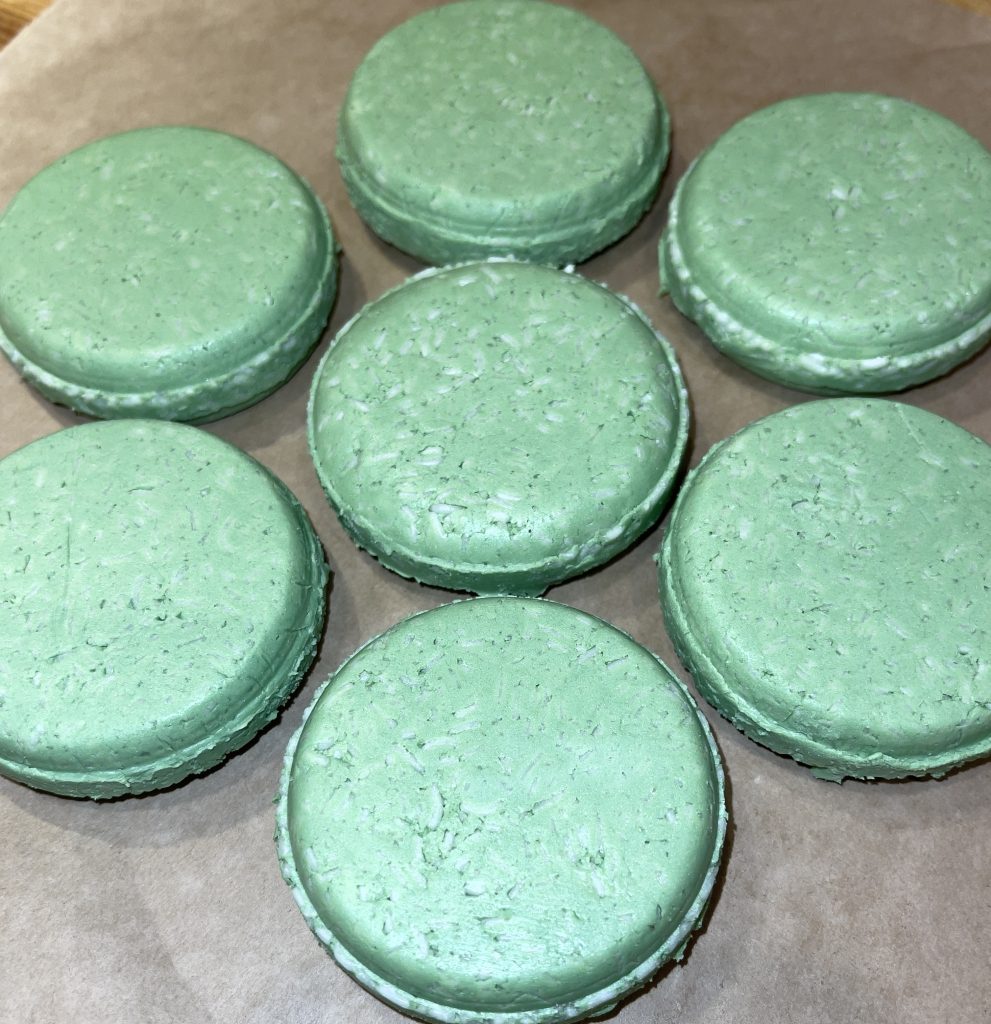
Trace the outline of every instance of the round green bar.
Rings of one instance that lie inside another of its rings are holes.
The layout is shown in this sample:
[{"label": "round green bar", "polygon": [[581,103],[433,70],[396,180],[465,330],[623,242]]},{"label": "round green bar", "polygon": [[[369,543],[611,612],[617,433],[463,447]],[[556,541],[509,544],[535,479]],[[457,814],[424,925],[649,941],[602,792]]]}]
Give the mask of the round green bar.
[{"label": "round green bar", "polygon": [[159,127],[132,131],[99,140],[56,161],[21,188],[0,221],[0,347],[23,375],[51,400],[98,417],[147,417],[198,422],[223,417],[258,401],[290,377],[316,344],[326,322],[336,289],[337,255],[326,211],[306,183],[274,156],[240,138],[194,127]]},{"label": "round green bar", "polygon": [[574,10],[533,0],[474,0],[437,7],[416,16],[389,32],[372,48],[355,73],[340,115],[337,154],[350,198],[361,216],[381,238],[434,265],[506,254],[556,266],[583,260],[630,231],[650,204],[669,153],[669,120],[662,100],[639,60],[611,31]]},{"label": "round green bar", "polygon": [[964,130],[934,112],[902,100],[872,94],[836,93],[793,98],[756,112],[736,124],[699,157],[678,185],[660,247],[662,291],[669,291],[679,310],[696,322],[721,351],[755,373],[796,388],[825,394],[896,391],[943,375],[982,346],[991,334],[991,153]]},{"label": "round green bar", "polygon": [[600,1014],[645,983],[668,958],[679,957],[706,909],[727,828],[722,769],[709,729],[688,693],[655,656],[606,622],[562,605],[532,599],[490,598],[454,603],[411,617],[364,646],[321,688],[287,751],[278,811],[277,843],[282,870],[309,925],[345,971],[389,1004],[425,1020],[462,1023],[549,1024]]},{"label": "round green bar", "polygon": [[278,712],[313,659],[324,616],[327,571],[318,541],[303,510],[287,489],[255,460],[209,434],[186,426],[155,421],[123,420],[75,427],[39,440],[0,460],[0,773],[39,789],[67,795],[102,798],[163,788],[211,767],[247,742]]},{"label": "round green bar", "polygon": [[713,448],[693,473],[679,496],[659,557],[661,597],[669,633],[703,696],[755,741],[813,767],[815,775],[830,779],[937,775],[991,751],[991,596],[988,571],[991,530],[991,446],[958,426],[910,405],[852,397],[800,405],[756,422]]},{"label": "round green bar", "polygon": [[659,516],[684,453],[688,427],[687,398],[674,352],[630,302],[579,276],[526,263],[492,261],[423,272],[366,307],[341,331],[314,377],[309,414],[310,446],[318,474],[329,499],[355,541],[392,570],[434,585],[488,594],[538,595],[553,583],[599,565],[626,548]]}]

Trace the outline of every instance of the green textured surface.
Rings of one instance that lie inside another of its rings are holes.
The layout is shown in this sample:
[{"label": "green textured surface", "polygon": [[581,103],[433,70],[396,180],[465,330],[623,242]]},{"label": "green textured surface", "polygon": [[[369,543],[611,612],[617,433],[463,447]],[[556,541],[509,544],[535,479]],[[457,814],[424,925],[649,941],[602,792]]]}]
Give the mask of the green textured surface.
[{"label": "green textured surface", "polygon": [[681,311],[698,323],[720,349],[753,371],[792,386],[819,392],[876,392],[902,389],[945,373],[985,343],[991,331],[991,155],[978,141],[941,115],[902,100],[870,94],[836,93],[794,98],[756,112],[736,124],[705,151],[679,184],[660,251],[662,282]]},{"label": "green textured surface", "polygon": [[355,73],[340,116],[337,153],[352,202],[365,221],[382,237],[425,261],[436,264],[503,255],[559,265],[584,259],[624,235],[639,219],[653,197],[668,154],[669,126],[664,104],[637,57],[612,32],[576,11],[532,0],[469,0],[428,10],[392,30],[374,46]]},{"label": "green textured surface", "polygon": [[102,797],[160,788],[212,766],[250,739],[277,712],[311,662],[323,620],[326,570],[319,544],[300,505],[277,479],[247,455],[202,431],[175,424],[132,420],[78,426],[32,443],[0,461],[0,772],[32,786],[68,795]]},{"label": "green textured surface", "polygon": [[648,979],[661,963],[679,953],[704,910],[718,863],[726,824],[721,769],[708,728],[685,689],[655,657],[613,626],[566,606],[535,600],[497,598],[453,603],[404,621],[358,651],[319,692],[286,756],[277,835],[283,871],[309,924],[342,966],[382,998],[415,1015],[442,1021],[542,1022],[575,1020],[604,1009]]},{"label": "green textured surface", "polygon": [[711,450],[680,493],[660,557],[662,600],[669,632],[703,695],[754,740],[811,765],[825,778],[940,774],[952,766],[991,753],[991,446],[943,418],[904,404],[866,399],[840,399],[800,405],[752,424]]},{"label": "green textured surface", "polygon": [[21,372],[49,398],[97,416],[142,416],[199,421],[224,415],[255,402],[287,379],[311,350],[325,325],[336,286],[336,254],[327,214],[308,186],[276,157],[237,137],[197,128],[159,126],[111,136],[74,151],[39,173],[17,194],[0,221],[0,346]]},{"label": "green textured surface", "polygon": [[338,336],[315,376],[310,406],[310,443],[318,473],[331,502],[355,540],[393,570],[428,583],[480,593],[539,594],[551,584],[602,563],[625,548],[659,515],[684,451],[688,421],[687,398],[673,351],[629,302],[579,276],[529,264],[498,261],[426,271],[366,307]]}]

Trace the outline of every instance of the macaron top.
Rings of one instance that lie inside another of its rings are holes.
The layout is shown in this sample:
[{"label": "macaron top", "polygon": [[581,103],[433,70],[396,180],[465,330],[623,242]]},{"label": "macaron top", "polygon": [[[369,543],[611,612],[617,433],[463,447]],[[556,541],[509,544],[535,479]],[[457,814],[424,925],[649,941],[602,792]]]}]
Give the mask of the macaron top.
[{"label": "macaron top", "polygon": [[857,776],[925,774],[991,751],[991,595],[988,576],[991,527],[991,446],[953,423],[912,406],[879,400],[849,399],[805,403],[758,421],[713,448],[682,490],[666,536],[662,560],[667,598],[665,609],[701,689],[750,735],[805,762]]},{"label": "macaron top", "polygon": [[305,183],[274,156],[244,140],[223,133],[193,127],[155,127],[110,136],[75,150],[40,172],[18,192],[0,221],[0,330],[12,347],[37,367],[75,385],[123,394],[161,391],[200,383],[235,371],[268,348],[281,342],[307,313],[336,259],[326,214]]},{"label": "macaron top", "polygon": [[424,272],[365,308],[339,335],[314,378],[310,409],[311,446],[320,478],[335,507],[361,544],[400,571],[426,581],[482,593],[540,593],[554,581],[606,560],[631,542],[656,517],[678,467],[687,437],[687,400],[674,354],[633,305],[580,276],[526,263],[493,261]]},{"label": "macaron top", "polygon": [[[586,245],[597,235],[596,219],[608,219],[635,194],[649,201],[668,155],[668,119],[653,83],[632,51],[608,29],[578,12],[536,0],[469,0],[435,7],[390,30],[372,49],[355,72],[340,118],[338,155],[360,192],[375,196],[376,203],[392,211],[410,210],[434,236],[417,255],[436,263],[495,255],[541,254],[546,262],[566,263],[574,253],[556,251],[561,235],[584,231],[585,242],[569,238],[564,245]],[[599,240],[585,255],[614,239]]]},{"label": "macaron top", "polygon": [[932,111],[903,100],[874,94],[834,93],[792,98],[753,113],[733,126],[703,153],[685,178],[677,204],[677,241],[692,284],[723,312],[774,343],[823,357],[891,357],[915,353],[951,341],[991,314],[991,152],[962,128]]},{"label": "macaron top", "polygon": [[302,645],[311,651],[322,614],[323,559],[304,514],[285,487],[250,457],[213,436],[190,427],[154,421],[120,420],[63,430],[24,447],[0,461],[0,766],[3,772],[57,792],[103,795],[155,774],[163,765],[188,764],[190,775],[203,757],[214,764],[222,754],[210,757],[216,733],[249,719],[274,687],[283,690],[297,679]]},{"label": "macaron top", "polygon": [[645,982],[656,967],[680,948],[700,917],[712,885],[725,827],[722,773],[708,728],[684,689],[655,657],[613,626],[573,609],[546,601],[496,598],[453,603],[405,620],[357,652],[320,691],[287,755],[280,815],[280,855],[299,904],[344,967],[388,1002],[433,1020],[557,1021],[579,1019]]}]

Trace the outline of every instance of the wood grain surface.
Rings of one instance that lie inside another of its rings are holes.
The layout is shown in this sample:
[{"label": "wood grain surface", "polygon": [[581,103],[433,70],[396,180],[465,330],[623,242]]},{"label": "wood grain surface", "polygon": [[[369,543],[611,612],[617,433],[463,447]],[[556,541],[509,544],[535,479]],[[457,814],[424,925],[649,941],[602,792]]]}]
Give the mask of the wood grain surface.
[{"label": "wood grain surface", "polygon": [[0,0],[0,47],[2,47],[25,26],[41,13],[53,0]]}]

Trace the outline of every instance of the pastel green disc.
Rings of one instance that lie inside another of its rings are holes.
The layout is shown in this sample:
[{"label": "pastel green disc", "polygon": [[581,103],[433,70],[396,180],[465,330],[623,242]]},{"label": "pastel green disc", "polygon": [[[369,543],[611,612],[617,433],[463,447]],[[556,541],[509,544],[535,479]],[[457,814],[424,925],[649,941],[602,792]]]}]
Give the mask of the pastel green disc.
[{"label": "pastel green disc", "polygon": [[356,541],[392,570],[434,585],[483,593],[540,594],[551,584],[601,564],[627,547],[659,516],[684,452],[688,420],[687,398],[673,351],[630,302],[579,276],[527,263],[492,261],[423,272],[366,307],[341,331],[314,377],[309,412],[310,446],[320,480],[341,521]]},{"label": "pastel green disc", "polygon": [[67,429],[28,445],[0,461],[0,773],[36,788],[67,795],[101,798],[162,788],[215,765],[254,736],[289,697],[312,660],[324,617],[327,572],[320,546],[302,508],[283,485],[249,456],[201,430],[157,421],[121,420]]},{"label": "pastel green disc", "polygon": [[706,908],[727,827],[722,771],[710,732],[687,691],[655,657],[613,626],[565,606],[533,599],[493,598],[454,603],[407,619],[357,651],[318,693],[286,754],[278,812],[277,842],[282,871],[307,922],[342,967],[372,992],[401,1010],[431,1021],[552,1024],[607,1011],[617,1000],[644,985],[662,963],[680,955]]},{"label": "pastel green disc", "polygon": [[241,139],[200,128],[159,126],[103,138],[56,161],[21,188],[0,221],[0,347],[29,382],[52,400],[98,417],[148,417],[199,422],[227,415],[260,400],[290,377],[314,346],[326,322],[336,287],[336,249],[325,209],[306,183],[274,156]]},{"label": "pastel green disc", "polygon": [[980,348],[991,334],[991,152],[961,128],[934,112],[902,100],[872,94],[836,93],[793,98],[756,112],[736,124],[699,157],[678,186],[660,248],[662,290],[669,290],[677,307],[700,326],[719,349],[755,373],[798,388],[821,393],[897,391],[942,375]]},{"label": "pastel green disc", "polygon": [[385,240],[431,264],[506,255],[557,265],[583,260],[628,232],[650,204],[668,156],[669,122],[664,104],[638,58],[611,31],[574,10],[533,0],[472,0],[433,8],[394,28],[373,47],[356,71],[340,115],[337,154],[348,193],[360,216]]},{"label": "pastel green disc", "polygon": [[938,775],[991,750],[991,446],[962,428],[910,405],[867,399],[841,399],[802,404],[752,424],[710,450],[681,492],[659,558],[662,603],[670,635],[702,694],[752,739],[813,767],[824,778]]}]

